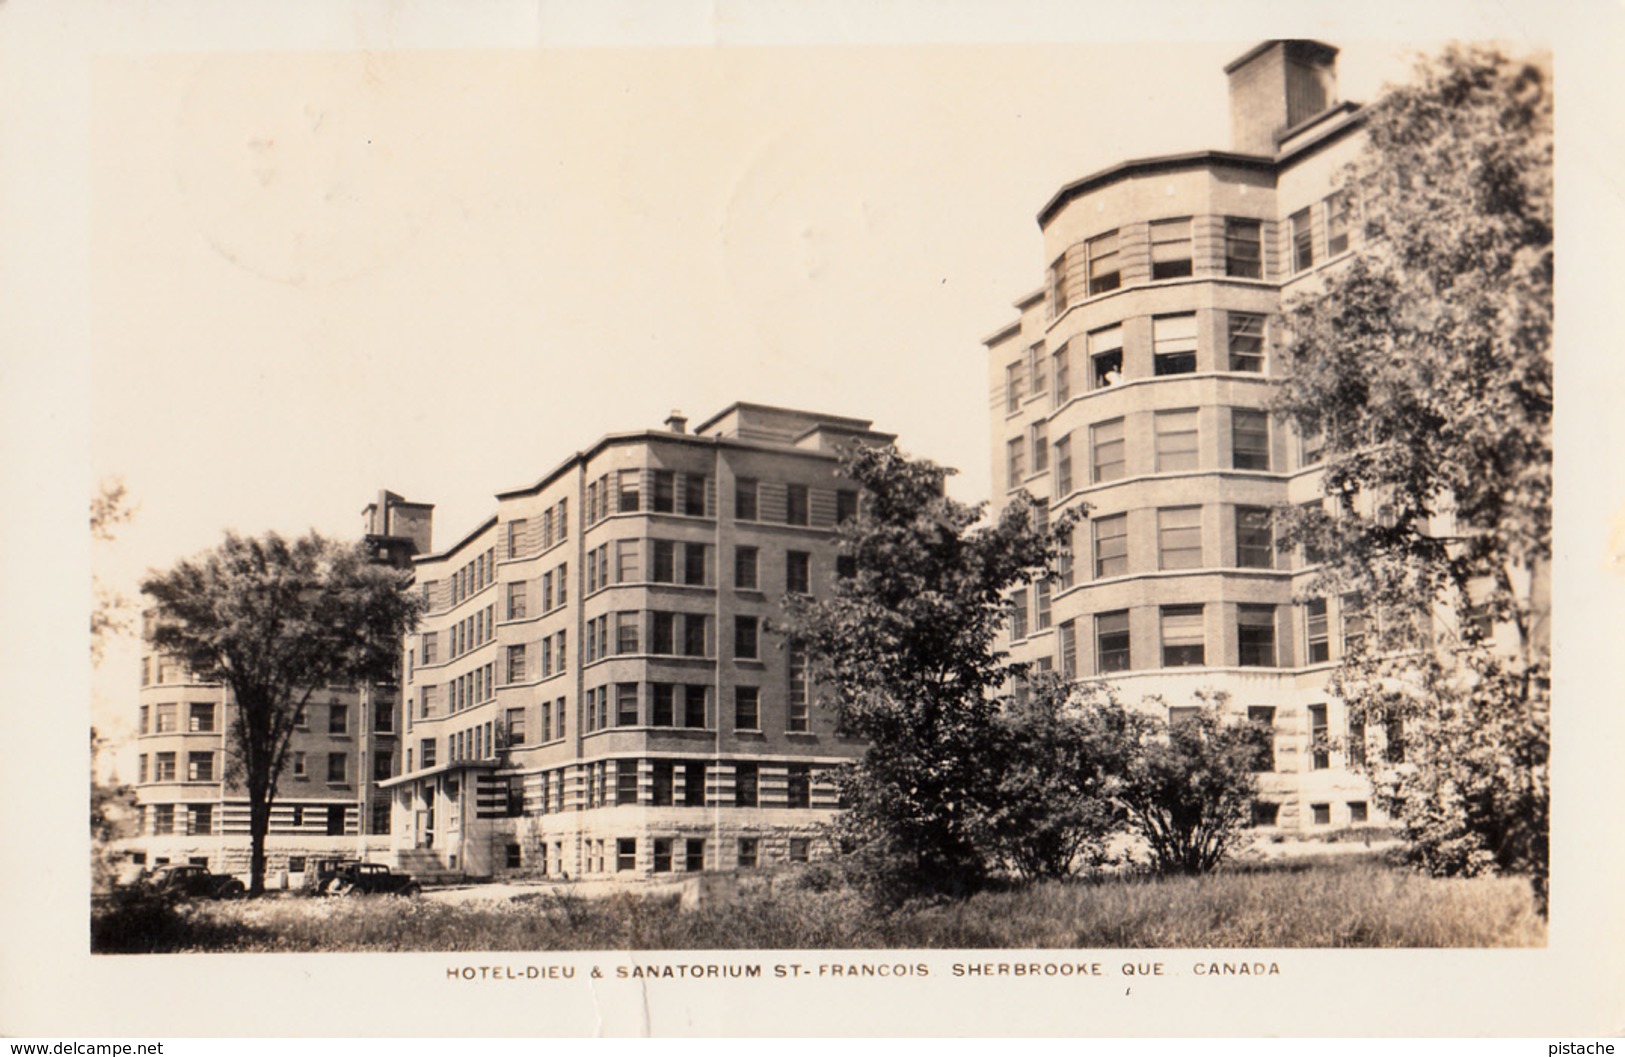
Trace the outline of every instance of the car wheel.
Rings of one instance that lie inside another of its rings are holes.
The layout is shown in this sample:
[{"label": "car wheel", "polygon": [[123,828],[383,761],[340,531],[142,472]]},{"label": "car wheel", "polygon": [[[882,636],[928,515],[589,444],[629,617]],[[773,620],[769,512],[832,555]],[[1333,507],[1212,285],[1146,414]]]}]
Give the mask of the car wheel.
[{"label": "car wheel", "polygon": [[238,899],[243,898],[246,894],[246,888],[240,881],[232,880],[223,885],[220,890],[220,898],[225,899]]},{"label": "car wheel", "polygon": [[416,897],[422,895],[422,889],[420,883],[414,882],[405,887],[403,894],[408,897]]}]

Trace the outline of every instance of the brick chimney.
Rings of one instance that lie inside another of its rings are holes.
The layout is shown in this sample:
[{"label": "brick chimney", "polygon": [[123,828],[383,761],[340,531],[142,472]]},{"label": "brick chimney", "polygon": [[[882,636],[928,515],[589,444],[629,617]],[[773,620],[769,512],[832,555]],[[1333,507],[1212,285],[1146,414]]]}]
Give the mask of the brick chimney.
[{"label": "brick chimney", "polygon": [[1227,65],[1232,126],[1232,150],[1245,154],[1274,155],[1284,132],[1321,113],[1337,102],[1335,65],[1338,48],[1312,40],[1270,40],[1256,46]]},{"label": "brick chimney", "polygon": [[670,432],[681,434],[686,432],[688,419],[678,410],[673,410],[665,421],[665,424]]}]

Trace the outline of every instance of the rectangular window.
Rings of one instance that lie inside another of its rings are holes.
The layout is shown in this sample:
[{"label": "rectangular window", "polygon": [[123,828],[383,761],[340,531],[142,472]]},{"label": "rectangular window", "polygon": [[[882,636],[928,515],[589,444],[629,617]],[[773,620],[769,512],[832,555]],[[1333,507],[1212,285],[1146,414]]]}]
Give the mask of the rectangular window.
[{"label": "rectangular window", "polygon": [[1044,345],[1039,343],[1029,347],[1027,355],[1027,368],[1031,394],[1035,396],[1047,391],[1048,387],[1047,362]]},{"label": "rectangular window", "polygon": [[1051,626],[1051,586],[1048,580],[1040,579],[1034,583],[1034,630],[1041,631]]},{"label": "rectangular window", "polygon": [[214,780],[214,754],[210,752],[190,752],[188,756],[188,781],[199,782],[208,782]]},{"label": "rectangular window", "polygon": [[1007,443],[1007,490],[1013,490],[1019,487],[1025,476],[1025,447],[1022,439],[1018,437],[1010,439]]},{"label": "rectangular window", "polygon": [[1101,614],[1096,617],[1097,672],[1101,674],[1130,670],[1130,633],[1128,612],[1120,612]]},{"label": "rectangular window", "polygon": [[651,510],[655,512],[668,513],[675,513],[675,474],[670,471],[655,470],[652,475],[653,491],[651,499]]},{"label": "rectangular window", "polygon": [[1253,725],[1253,732],[1256,739],[1252,767],[1253,772],[1273,772],[1275,768],[1274,734],[1275,708],[1267,706],[1249,706],[1247,710],[1248,722]]},{"label": "rectangular window", "polygon": [[706,645],[706,617],[698,614],[684,614],[683,619],[683,655],[702,657],[707,655]]},{"label": "rectangular window", "polygon": [[683,478],[684,488],[684,513],[689,516],[702,517],[706,516],[706,479],[704,475],[696,474],[685,474]]},{"label": "rectangular window", "polygon": [[1349,222],[1350,210],[1347,192],[1339,191],[1326,198],[1324,207],[1326,226],[1327,256],[1331,257],[1345,252],[1349,245]]},{"label": "rectangular window", "polygon": [[1253,801],[1251,823],[1255,827],[1272,827],[1278,824],[1280,803],[1265,801]]},{"label": "rectangular window", "polygon": [[1055,464],[1055,499],[1062,499],[1073,490],[1072,465],[1070,435],[1058,439],[1054,444]]},{"label": "rectangular window", "polygon": [[810,861],[810,839],[803,837],[794,837],[789,840],[788,851],[788,861],[795,863],[805,863]]},{"label": "rectangular window", "polygon": [[212,833],[212,805],[204,804],[200,805],[190,805],[188,809],[187,835],[208,835]]},{"label": "rectangular window", "polygon": [[1202,568],[1201,507],[1183,507],[1158,509],[1159,568],[1166,570]]},{"label": "rectangular window", "polygon": [[527,677],[527,669],[526,646],[522,644],[507,646],[507,664],[506,681],[511,684],[523,682]]},{"label": "rectangular window", "polygon": [[616,872],[633,871],[636,867],[636,838],[617,838],[616,843]]},{"label": "rectangular window", "polygon": [[810,594],[810,552],[788,551],[786,555],[786,592],[790,594]]},{"label": "rectangular window", "polygon": [[1158,473],[1198,469],[1199,453],[1198,414],[1195,408],[1173,411],[1161,411],[1154,414],[1155,444],[1155,467]]},{"label": "rectangular window", "polygon": [[651,613],[651,621],[650,640],[648,648],[649,652],[654,654],[671,655],[676,653],[676,641],[675,636],[676,614],[668,612],[656,611]]},{"label": "rectangular window", "polygon": [[672,872],[672,840],[668,838],[656,838],[653,842],[652,870],[656,873]]},{"label": "rectangular window", "polygon": [[1307,642],[1307,661],[1311,664],[1321,663],[1329,660],[1329,625],[1327,601],[1323,598],[1309,600],[1306,606]]},{"label": "rectangular window", "polygon": [[1153,334],[1154,374],[1158,376],[1176,375],[1195,372],[1197,368],[1197,334],[1196,317],[1194,313],[1153,317]]},{"label": "rectangular window", "polygon": [[672,684],[654,683],[651,687],[651,726],[670,727],[675,726],[675,689]]},{"label": "rectangular window", "polygon": [[759,552],[757,547],[742,546],[735,549],[734,573],[735,585],[737,589],[755,590],[758,586],[758,564]]},{"label": "rectangular window", "polygon": [[177,733],[177,704],[168,703],[156,705],[154,733]]},{"label": "rectangular window", "polygon": [[635,512],[639,510],[640,469],[622,469],[618,474],[617,511],[622,512]]},{"label": "rectangular window", "polygon": [[657,583],[676,583],[676,545],[672,540],[650,540],[651,552],[651,563],[650,580]]},{"label": "rectangular window", "polygon": [[738,868],[743,869],[752,869],[758,866],[758,838],[738,838]]},{"label": "rectangular window", "polygon": [[158,752],[154,758],[154,780],[158,782],[165,782],[174,781],[176,777],[176,754],[172,752]]},{"label": "rectangular window", "polygon": [[1201,666],[1205,664],[1204,608],[1200,605],[1163,606],[1160,612],[1163,661],[1163,667]]},{"label": "rectangular window", "polygon": [[1123,380],[1123,332],[1120,324],[1092,332],[1087,337],[1090,366],[1090,389],[1097,389],[1117,384]]},{"label": "rectangular window", "polygon": [[1275,630],[1275,607],[1271,605],[1244,605],[1237,606],[1238,663],[1243,666],[1276,667]]},{"label": "rectangular window", "polygon": [[1077,646],[1075,621],[1069,620],[1059,625],[1060,652],[1060,667],[1062,679],[1070,681],[1077,677]]},{"label": "rectangular window", "polygon": [[527,614],[527,585],[524,581],[507,584],[506,616],[508,620],[524,619]]},{"label": "rectangular window", "polygon": [[787,806],[791,808],[809,808],[811,804],[811,766],[804,764],[790,764],[787,769]]},{"label": "rectangular window", "polygon": [[1309,705],[1311,767],[1315,770],[1327,769],[1329,765],[1327,706],[1323,704]]},{"label": "rectangular window", "polygon": [[561,563],[557,568],[556,574],[557,592],[557,605],[562,606],[568,602],[568,563]]},{"label": "rectangular window", "polygon": [[147,734],[149,730],[149,722],[150,706],[142,705],[139,709],[138,734]]},{"label": "rectangular window", "polygon": [[1385,721],[1385,760],[1390,763],[1398,764],[1405,762],[1405,744],[1403,726],[1403,720],[1398,718],[1391,718]]},{"label": "rectangular window", "polygon": [[707,549],[706,545],[697,543],[685,543],[683,547],[683,584],[695,586],[704,586],[707,582],[707,563],[706,559]]},{"label": "rectangular window", "polygon": [[636,760],[628,759],[615,760],[616,785],[615,800],[616,805],[636,805],[638,801],[638,765]]},{"label": "rectangular window", "polygon": [[1023,393],[1023,372],[1021,363],[1017,362],[1007,365],[1005,380],[1005,402],[1007,414],[1019,411]]},{"label": "rectangular window", "polygon": [[1030,440],[1032,451],[1032,461],[1034,473],[1045,472],[1048,468],[1049,445],[1048,440],[1047,422],[1042,421],[1033,424],[1030,429]]},{"label": "rectangular window", "polygon": [[736,730],[748,730],[752,731],[760,729],[759,688],[751,686],[735,686],[735,707],[734,726]]},{"label": "rectangular window", "polygon": [[1269,569],[1274,568],[1274,551],[1272,511],[1268,508],[1239,506],[1235,508],[1236,562],[1237,567]]},{"label": "rectangular window", "polygon": [[1368,803],[1364,801],[1352,801],[1348,803],[1349,813],[1349,820],[1351,824],[1363,824],[1369,821]]},{"label": "rectangular window", "polygon": [[153,831],[155,835],[169,835],[174,833],[174,805],[154,805],[153,810]]},{"label": "rectangular window", "polygon": [[1008,602],[1009,610],[1008,622],[1011,640],[1018,640],[1026,638],[1028,634],[1027,616],[1028,612],[1028,597],[1025,589],[1012,591]]},{"label": "rectangular window", "polygon": [[1051,355],[1051,370],[1054,380],[1054,404],[1058,407],[1066,402],[1070,397],[1070,369],[1068,347],[1065,343]]},{"label": "rectangular window", "polygon": [[1348,764],[1352,768],[1364,767],[1367,761],[1366,748],[1366,731],[1364,721],[1350,717],[1348,724],[1347,753]]},{"label": "rectangular window", "polygon": [[750,478],[737,478],[735,482],[735,520],[755,521],[758,517],[758,481]]},{"label": "rectangular window", "polygon": [[1047,275],[1050,298],[1050,313],[1051,319],[1065,312],[1069,303],[1069,293],[1067,285],[1067,256],[1064,252],[1060,257],[1056,258],[1049,267]]},{"label": "rectangular window", "polygon": [[735,807],[756,807],[759,801],[759,766],[755,763],[740,762],[735,765]]},{"label": "rectangular window", "polygon": [[1253,373],[1263,373],[1265,364],[1264,334],[1265,322],[1263,315],[1232,312],[1228,314],[1228,340],[1229,370]]},{"label": "rectangular window", "polygon": [[1086,246],[1088,259],[1087,268],[1089,294],[1093,296],[1117,289],[1121,283],[1118,259],[1118,232],[1114,230],[1088,240]]},{"label": "rectangular window", "polygon": [[1291,239],[1291,259],[1294,273],[1301,272],[1312,267],[1314,263],[1314,250],[1310,209],[1306,208],[1291,215],[1289,219]]},{"label": "rectangular window", "polygon": [[1152,221],[1150,225],[1150,239],[1152,279],[1157,280],[1190,276],[1192,272],[1192,219],[1186,218]]},{"label": "rectangular window", "polygon": [[786,524],[792,525],[805,526],[809,524],[809,501],[808,486],[789,483],[786,487]]},{"label": "rectangular window", "polygon": [[1330,805],[1327,803],[1314,803],[1311,806],[1313,824],[1319,826],[1329,825],[1331,820],[1330,817]]},{"label": "rectangular window", "polygon": [[810,701],[807,652],[803,647],[791,646],[787,652],[787,686],[787,731],[804,733],[810,731]]},{"label": "rectangular window", "polygon": [[189,707],[188,730],[194,733],[206,733],[214,731],[214,703],[191,703]]},{"label": "rectangular window", "polygon": [[683,764],[683,806],[694,807],[705,807],[706,766],[704,763],[691,761]]},{"label": "rectangular window", "polygon": [[525,710],[521,708],[508,708],[505,713],[504,727],[506,744],[510,746],[519,746],[525,744]]},{"label": "rectangular window", "polygon": [[685,685],[684,727],[695,729],[703,729],[707,727],[707,687],[703,685],[691,685]]},{"label": "rectangular window", "polygon": [[1255,219],[1230,217],[1226,219],[1225,238],[1226,276],[1257,279],[1263,278],[1262,257],[1262,222]]},{"label": "rectangular window", "polygon": [[705,840],[697,838],[686,839],[685,846],[684,870],[688,872],[701,872],[704,868],[704,856]]},{"label": "rectangular window", "polygon": [[616,726],[637,726],[639,722],[639,710],[638,687],[637,683],[618,683],[616,687]]},{"label": "rectangular window", "polygon": [[836,524],[844,524],[853,520],[858,516],[859,502],[859,496],[857,491],[849,489],[839,489],[836,493]]},{"label": "rectangular window", "polygon": [[640,613],[633,611],[623,611],[616,614],[616,653],[622,655],[635,654],[639,651]]},{"label": "rectangular window", "polygon": [[148,758],[147,754],[140,754],[138,757],[138,784],[147,782],[148,778]]},{"label": "rectangular window", "polygon": [[327,778],[328,783],[341,784],[346,782],[348,777],[347,764],[347,755],[343,753],[330,753],[328,757]]},{"label": "rectangular window", "polygon": [[1126,462],[1126,454],[1123,418],[1097,424],[1091,427],[1091,444],[1093,452],[1092,475],[1094,483],[1100,483],[1124,477]]},{"label": "rectangular window", "polygon": [[1268,413],[1260,410],[1232,408],[1232,464],[1234,468],[1248,470],[1270,470],[1270,457]]},{"label": "rectangular window", "polygon": [[507,522],[506,553],[508,558],[516,558],[520,556],[523,548],[523,539],[528,527],[528,521],[524,519],[515,519]]},{"label": "rectangular window", "polygon": [[1092,520],[1092,529],[1094,536],[1095,566],[1095,579],[1123,575],[1128,572],[1127,551],[1127,519],[1125,513]]},{"label": "rectangular window", "polygon": [[734,653],[736,659],[748,659],[753,660],[758,658],[758,639],[759,619],[753,616],[735,616]]}]

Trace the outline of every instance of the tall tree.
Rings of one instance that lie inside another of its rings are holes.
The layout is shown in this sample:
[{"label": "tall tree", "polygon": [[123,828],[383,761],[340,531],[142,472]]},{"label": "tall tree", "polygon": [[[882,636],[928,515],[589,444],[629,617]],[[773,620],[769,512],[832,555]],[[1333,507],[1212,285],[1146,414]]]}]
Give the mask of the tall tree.
[{"label": "tall tree", "polygon": [[329,685],[396,679],[401,638],[417,624],[419,601],[405,592],[406,573],[370,562],[364,549],[327,540],[314,533],[290,542],[272,532],[255,539],[230,533],[219,547],[145,579],[141,589],[152,601],[151,643],[155,650],[179,659],[198,679],[221,683],[229,692],[229,740],[250,806],[251,893],[264,892],[265,841],[273,801],[298,718],[313,693]]},{"label": "tall tree", "polygon": [[1288,371],[1277,407],[1306,434],[1324,436],[1326,511],[1289,515],[1290,535],[1332,557],[1315,590],[1343,597],[1355,644],[1333,681],[1359,725],[1390,732],[1389,747],[1369,758],[1387,808],[1398,814],[1418,859],[1439,873],[1471,873],[1488,868],[1529,870],[1545,907],[1549,669],[1547,566],[1551,553],[1552,277],[1552,103],[1547,59],[1512,58],[1496,50],[1455,48],[1418,66],[1414,82],[1390,90],[1364,114],[1369,146],[1348,175],[1347,202],[1368,233],[1354,260],[1285,312]]},{"label": "tall tree", "polygon": [[1007,672],[994,640],[1007,616],[1005,591],[1038,576],[1059,560],[1070,520],[1045,530],[1030,499],[1019,497],[990,525],[978,525],[984,510],[945,497],[946,468],[904,457],[893,447],[859,446],[845,453],[839,471],[864,489],[859,513],[838,530],[842,557],[850,566],[824,601],[787,599],[783,631],[809,654],[815,678],[843,733],[866,739],[867,751],[842,777],[842,835],[867,861],[882,890],[897,894],[925,891],[963,892],[980,884],[988,868],[987,825],[999,778],[988,752]]},{"label": "tall tree", "polygon": [[[92,581],[93,600],[89,623],[91,656],[93,664],[101,661],[108,638],[129,630],[130,600],[93,574]],[[115,537],[115,529],[132,518],[135,511],[129,500],[126,487],[120,479],[112,478],[102,481],[89,506],[89,529],[94,542],[111,542]]]}]

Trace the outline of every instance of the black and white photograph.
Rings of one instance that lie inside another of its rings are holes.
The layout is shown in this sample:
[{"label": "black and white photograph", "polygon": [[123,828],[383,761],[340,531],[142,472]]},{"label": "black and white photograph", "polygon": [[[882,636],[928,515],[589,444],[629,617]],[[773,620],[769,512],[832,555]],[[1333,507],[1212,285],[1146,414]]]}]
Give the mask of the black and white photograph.
[{"label": "black and white photograph", "polygon": [[[1586,42],[1580,4],[1486,12],[1458,4],[1388,23],[1311,4],[1316,17],[1135,16],[1109,31],[1103,5],[846,7],[346,4],[253,19],[154,1],[140,19],[70,3],[71,49],[35,5],[0,12],[58,45],[17,63],[5,83],[73,83],[58,126],[13,99],[3,113],[65,166],[8,163],[0,187],[53,192],[63,225],[35,280],[8,239],[11,493],[68,541],[7,540],[23,600],[62,565],[77,588],[8,637],[26,665],[76,673],[21,690],[42,758],[12,777],[16,809],[48,792],[14,842],[48,899],[7,919],[42,965],[9,965],[4,1034],[315,1035],[1606,1035],[1622,1031],[1616,690],[1606,673],[1625,584],[1625,531],[1613,419],[1625,375],[1598,338],[1618,240],[1625,144],[1599,105],[1597,64],[1625,23],[1612,12]],[[32,1002],[49,963],[88,986],[83,1004]],[[141,1000],[149,985],[214,997],[186,1010]],[[32,374],[26,348],[61,349]]]}]

